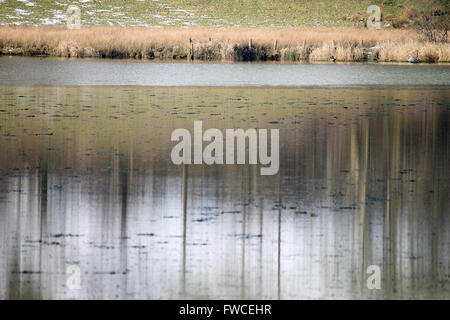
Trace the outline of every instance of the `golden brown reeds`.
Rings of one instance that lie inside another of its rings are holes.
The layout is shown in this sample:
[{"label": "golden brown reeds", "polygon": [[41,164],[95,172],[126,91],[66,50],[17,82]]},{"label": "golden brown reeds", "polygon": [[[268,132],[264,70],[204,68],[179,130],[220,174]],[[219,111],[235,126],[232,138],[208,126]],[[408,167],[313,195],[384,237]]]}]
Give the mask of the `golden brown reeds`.
[{"label": "golden brown reeds", "polygon": [[[84,27],[78,30],[71,30],[61,26],[1,26],[0,31],[0,48],[5,53],[12,52],[25,55],[34,55],[41,54],[68,57],[92,57],[153,59],[154,58],[188,58],[190,53],[189,37],[194,41],[194,59],[209,60],[286,60],[290,61],[305,60],[328,60],[331,55],[342,61],[358,61],[364,58],[361,40],[368,46],[380,46],[378,54],[381,61],[406,61],[413,51],[418,49],[423,61],[449,62],[450,51],[448,43],[436,44],[421,42],[413,30],[372,30],[353,28],[211,28],[204,27],[192,28],[154,28],[132,27]],[[248,48],[249,39],[253,40],[253,48]],[[331,49],[331,41],[335,42],[335,47]],[[272,45],[277,39],[277,49]]]},{"label": "golden brown reeds", "polygon": [[384,41],[379,43],[378,58],[381,61],[407,61],[410,56],[417,58],[423,62],[450,62],[450,43],[438,43],[422,42],[415,40],[417,41],[407,41],[400,43],[401,44],[391,41]]}]

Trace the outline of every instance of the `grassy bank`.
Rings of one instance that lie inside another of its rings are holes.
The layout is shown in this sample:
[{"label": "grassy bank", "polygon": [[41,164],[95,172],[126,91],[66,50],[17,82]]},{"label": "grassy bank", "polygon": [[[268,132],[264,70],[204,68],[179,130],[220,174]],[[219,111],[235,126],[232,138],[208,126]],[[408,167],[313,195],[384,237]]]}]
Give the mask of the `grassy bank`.
[{"label": "grassy bank", "polygon": [[[450,62],[450,43],[432,43],[419,40],[414,31],[406,30],[371,30],[356,28],[230,28],[166,28],[158,29],[135,27],[87,27],[77,30],[70,30],[62,26],[20,27],[5,26],[0,28],[0,47],[4,55],[75,57],[125,58],[144,59],[184,59],[238,61],[327,61],[332,55],[339,61],[361,61],[367,59],[382,61],[406,61],[411,56],[417,56],[423,62]],[[188,40],[192,38],[192,46]]]},{"label": "grassy bank", "polygon": [[366,10],[369,5],[379,5],[383,12],[384,24],[391,24],[395,17],[407,6],[418,1],[414,0],[336,0],[332,1],[322,0],[316,1],[302,0],[154,0],[61,0],[57,1],[49,0],[0,0],[0,22],[8,24],[30,24],[34,25],[49,24],[65,24],[67,17],[67,9],[70,4],[80,7],[82,24],[87,26],[97,25],[144,26],[177,27],[186,26],[231,27],[326,27],[359,26],[364,24],[364,18],[368,17]]}]

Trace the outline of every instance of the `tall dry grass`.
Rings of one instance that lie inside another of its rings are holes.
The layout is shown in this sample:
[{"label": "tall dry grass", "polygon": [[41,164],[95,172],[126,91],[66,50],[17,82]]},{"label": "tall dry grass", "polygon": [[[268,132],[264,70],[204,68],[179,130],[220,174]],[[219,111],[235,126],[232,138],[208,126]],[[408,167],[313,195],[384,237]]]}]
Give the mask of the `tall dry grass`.
[{"label": "tall dry grass", "polygon": [[[390,61],[406,61],[413,50],[419,50],[419,56],[427,57],[423,61],[432,61],[449,62],[450,51],[448,43],[434,44],[420,42],[415,32],[410,30],[373,30],[350,28],[233,28],[226,29],[216,28],[159,28],[123,27],[84,27],[78,30],[70,30],[62,26],[1,26],[0,31],[0,46],[5,54],[12,47],[17,54],[32,55],[41,54],[68,57],[79,57],[140,58],[144,59],[163,58],[188,58],[190,51],[188,39],[192,38],[194,45],[194,59],[215,60],[219,59],[240,61],[253,60],[328,60],[330,56],[335,56],[337,60],[348,61],[356,61],[364,58],[361,40],[368,46],[380,45],[378,55],[381,60]],[[249,39],[252,39],[253,47],[249,48]],[[274,48],[274,40],[277,40],[277,49]],[[336,44],[332,49],[331,40]]]},{"label": "tall dry grass", "polygon": [[378,59],[381,61],[407,61],[410,56],[416,57],[423,62],[450,62],[450,43],[436,43],[413,41],[406,41],[399,43],[401,44],[391,41],[383,41],[379,43],[380,48],[378,51]]},{"label": "tall dry grass", "polygon": [[339,61],[360,61],[364,59],[363,50],[362,46],[358,42],[346,40],[334,44],[328,41],[323,43],[319,46],[313,49],[310,55],[310,60],[315,61],[319,61],[328,60],[332,56]]}]

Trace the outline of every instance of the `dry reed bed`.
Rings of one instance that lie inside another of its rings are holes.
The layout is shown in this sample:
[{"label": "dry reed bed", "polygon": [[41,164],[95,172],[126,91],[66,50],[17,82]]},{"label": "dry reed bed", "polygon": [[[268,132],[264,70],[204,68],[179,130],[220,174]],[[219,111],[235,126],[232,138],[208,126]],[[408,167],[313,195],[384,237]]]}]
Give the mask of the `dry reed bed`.
[{"label": "dry reed bed", "polygon": [[[350,28],[234,28],[227,29],[213,28],[175,28],[103,27],[84,27],[78,30],[70,30],[61,26],[43,26],[39,27],[25,26],[2,26],[0,30],[0,47],[4,54],[41,55],[72,57],[136,58],[141,59],[186,59],[191,57],[189,38],[193,40],[193,58],[203,60],[257,61],[272,60],[297,61],[315,61],[328,60],[332,55],[339,61],[359,61],[367,58],[360,41],[362,40],[365,47],[380,47],[373,50],[373,57],[381,61],[405,61],[412,55],[425,62],[450,62],[450,43],[430,43],[420,41],[413,30],[373,30]],[[252,39],[252,48],[249,47],[249,39]],[[275,49],[274,43],[275,39],[277,44]]]}]

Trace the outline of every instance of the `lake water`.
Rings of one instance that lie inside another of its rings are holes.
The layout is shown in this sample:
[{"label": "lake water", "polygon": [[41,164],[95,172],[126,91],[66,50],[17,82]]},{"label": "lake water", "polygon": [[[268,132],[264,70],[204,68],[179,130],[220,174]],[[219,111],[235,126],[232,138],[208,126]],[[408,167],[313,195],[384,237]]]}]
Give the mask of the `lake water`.
[{"label": "lake water", "polygon": [[[367,65],[313,65],[148,63],[2,58],[0,62],[0,289],[0,299],[178,299],[303,299],[326,298],[356,299],[427,298],[448,299],[450,270],[449,161],[449,115],[450,87],[449,66]],[[203,128],[255,128],[280,129],[280,174],[261,177],[258,165],[173,165],[170,159],[172,130],[183,127],[192,131],[194,120],[203,120]],[[381,290],[367,289],[368,267],[374,265],[381,269]],[[80,271],[80,289],[70,287],[71,273]]]},{"label": "lake water", "polygon": [[238,63],[230,64],[208,63],[189,63],[181,62],[165,63],[131,60],[64,59],[44,58],[0,57],[0,84],[15,85],[136,85],[145,86],[339,86],[359,86],[364,85],[387,86],[406,86],[443,85],[450,86],[450,64],[441,65],[355,64],[291,64],[269,63]]}]

